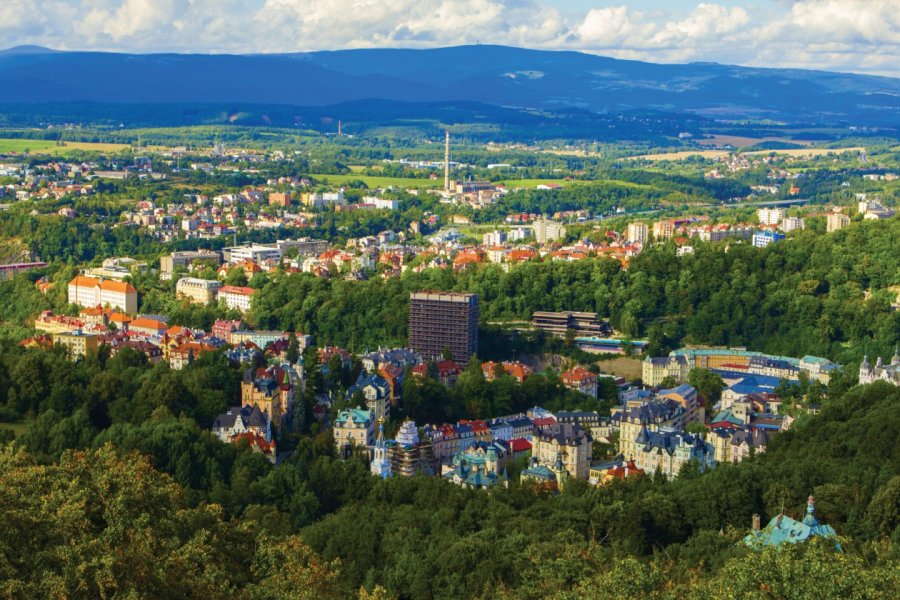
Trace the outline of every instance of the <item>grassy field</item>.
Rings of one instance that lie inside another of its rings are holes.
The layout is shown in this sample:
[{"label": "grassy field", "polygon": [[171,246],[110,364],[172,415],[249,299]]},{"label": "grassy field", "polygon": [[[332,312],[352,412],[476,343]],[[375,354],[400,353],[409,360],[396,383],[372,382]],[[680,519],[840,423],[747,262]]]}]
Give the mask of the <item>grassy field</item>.
[{"label": "grassy field", "polygon": [[613,375],[623,377],[628,380],[639,379],[642,374],[642,362],[640,359],[622,356],[610,360],[598,361],[596,364],[600,367],[603,372],[613,374]]},{"label": "grassy field", "polygon": [[[837,149],[819,148],[785,149],[777,150],[760,150],[741,153],[746,156],[753,156],[775,154],[783,156],[800,157],[810,157],[825,156],[829,154],[840,154],[846,152],[858,153],[865,149],[861,147],[850,147]],[[732,152],[723,150],[690,150],[675,152],[643,155],[625,158],[625,160],[643,159],[653,161],[680,161],[698,155],[704,158],[717,158],[728,156]]]},{"label": "grassy field", "polygon": [[759,138],[727,135],[714,135],[709,138],[702,138],[695,141],[700,145],[712,145],[716,146],[731,145],[736,147],[751,146],[763,142],[772,141],[802,145],[809,145],[813,143],[812,141],[782,137],[761,137]]},{"label": "grassy field", "polygon": [[131,147],[126,144],[104,143],[70,142],[65,142],[65,146],[57,146],[55,141],[24,139],[16,139],[0,138],[0,153],[18,153],[64,155],[77,151],[115,152],[129,149]]},{"label": "grassy field", "polygon": [[25,433],[29,428],[31,424],[31,421],[22,421],[20,422],[10,423],[4,422],[0,422],[0,429],[12,429],[15,433],[16,437],[18,437]]}]

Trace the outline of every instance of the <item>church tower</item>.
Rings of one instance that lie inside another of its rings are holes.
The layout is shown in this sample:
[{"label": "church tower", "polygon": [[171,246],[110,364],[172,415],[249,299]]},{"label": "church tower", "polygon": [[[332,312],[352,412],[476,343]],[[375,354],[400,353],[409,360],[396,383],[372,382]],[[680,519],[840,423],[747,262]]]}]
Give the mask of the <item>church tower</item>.
[{"label": "church tower", "polygon": [[391,476],[391,462],[389,459],[383,431],[383,418],[378,418],[379,430],[377,439],[374,448],[374,455],[370,467],[372,474],[382,478],[387,478]]}]

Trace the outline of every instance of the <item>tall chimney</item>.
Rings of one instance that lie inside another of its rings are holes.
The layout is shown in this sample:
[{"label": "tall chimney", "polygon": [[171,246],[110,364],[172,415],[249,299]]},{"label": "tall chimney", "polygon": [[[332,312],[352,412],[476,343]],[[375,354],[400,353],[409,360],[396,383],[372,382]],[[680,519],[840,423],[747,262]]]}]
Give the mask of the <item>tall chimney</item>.
[{"label": "tall chimney", "polygon": [[445,130],[445,145],[444,168],[444,191],[449,193],[450,189],[450,136],[449,130]]},{"label": "tall chimney", "polygon": [[753,531],[759,531],[761,528],[761,519],[759,514],[753,514],[752,519],[752,527]]}]

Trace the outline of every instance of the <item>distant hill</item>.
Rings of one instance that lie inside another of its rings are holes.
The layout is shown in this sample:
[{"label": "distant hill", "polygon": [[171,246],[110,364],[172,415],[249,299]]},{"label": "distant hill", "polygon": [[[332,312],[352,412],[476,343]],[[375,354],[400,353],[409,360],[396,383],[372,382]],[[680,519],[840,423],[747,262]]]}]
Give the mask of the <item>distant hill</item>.
[{"label": "distant hill", "polygon": [[900,79],[791,69],[762,69],[703,63],[665,65],[615,59],[576,52],[541,51],[498,46],[475,45],[426,50],[381,49],[263,55],[127,54],[88,52],[58,52],[32,46],[18,47],[0,53],[0,103],[44,103],[75,102],[123,104],[242,104],[317,107],[369,99],[415,103],[470,102],[498,106],[545,110],[578,109],[599,114],[646,110],[729,118],[768,118],[780,120],[890,126],[900,125]]}]

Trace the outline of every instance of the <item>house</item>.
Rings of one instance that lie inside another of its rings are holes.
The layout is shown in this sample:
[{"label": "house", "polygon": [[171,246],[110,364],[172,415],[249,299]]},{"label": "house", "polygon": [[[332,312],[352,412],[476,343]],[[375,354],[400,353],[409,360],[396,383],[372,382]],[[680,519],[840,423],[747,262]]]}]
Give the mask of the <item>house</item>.
[{"label": "house", "polygon": [[107,280],[84,276],[77,276],[68,283],[68,302],[82,307],[107,306],[132,314],[137,312],[138,302],[138,295],[136,290],[131,284],[119,281]]},{"label": "house", "polygon": [[175,370],[181,370],[190,364],[202,354],[216,349],[215,347],[209,344],[196,341],[189,341],[178,345],[168,350],[168,361],[171,368]]},{"label": "house", "polygon": [[388,349],[386,348],[380,348],[376,351],[368,352],[362,355],[360,359],[363,368],[372,373],[378,372],[381,367],[386,364],[390,364],[404,370],[408,367],[418,365],[421,361],[418,355],[412,350],[405,348]]},{"label": "house", "polygon": [[597,375],[581,367],[577,366],[561,374],[560,379],[564,386],[595,398],[597,397],[598,382]]},{"label": "house", "polygon": [[251,306],[251,302],[256,290],[250,287],[236,286],[226,286],[221,287],[218,291],[218,299],[224,301],[227,308],[237,310],[241,312],[245,312],[249,310]]},{"label": "house", "polygon": [[655,431],[643,426],[635,441],[636,450],[624,456],[628,459],[633,460],[638,467],[648,473],[660,473],[669,479],[674,478],[686,464],[695,463],[702,470],[714,468],[715,464],[714,448],[699,435],[690,434],[668,427],[661,427]]},{"label": "house", "polygon": [[532,369],[525,364],[515,361],[505,361],[501,363],[497,363],[490,361],[482,363],[482,369],[484,376],[487,381],[492,381],[495,377],[499,369],[515,379],[518,383],[522,383],[532,373]]},{"label": "house", "polygon": [[[815,537],[830,539],[836,538],[837,534],[831,526],[821,524],[815,517],[815,500],[813,496],[809,496],[807,502],[807,513],[802,521],[797,521],[782,513],[772,518],[765,528],[759,529],[759,515],[753,515],[753,529],[743,540],[744,544],[754,549],[761,549],[767,546],[779,546],[785,543],[800,543]],[[835,540],[836,548],[840,551],[840,546]]]},{"label": "house", "polygon": [[589,472],[593,440],[589,432],[574,424],[568,423],[556,423],[552,425],[541,427],[536,430],[532,438],[532,458],[538,465],[549,466],[555,464],[558,458],[562,460],[566,471],[574,478],[587,480]]},{"label": "house", "polygon": [[135,319],[128,324],[128,330],[130,334],[148,337],[161,337],[169,327],[165,322],[155,319],[147,317],[140,317]]},{"label": "house", "polygon": [[[452,360],[448,359],[438,361],[434,364],[438,381],[447,386],[451,387],[455,385],[462,371],[458,364]],[[412,370],[413,375],[420,378],[428,377],[429,369],[429,364],[423,363],[415,366]]]},{"label": "house", "polygon": [[656,399],[628,409],[620,415],[619,436],[619,453],[628,458],[635,456],[640,449],[637,440],[643,429],[655,431],[666,427],[679,430],[684,427],[686,411],[682,405],[671,399],[662,400]]},{"label": "house", "polygon": [[885,381],[896,386],[900,386],[900,351],[896,350],[889,365],[884,365],[880,356],[873,367],[868,360],[868,355],[864,356],[864,359],[859,368],[859,384],[863,385],[872,383],[876,381]]},{"label": "house", "polygon": [[96,334],[86,333],[79,331],[73,331],[53,334],[53,338],[54,344],[66,348],[69,357],[73,359],[86,356],[91,352],[96,352],[98,345],[98,337]]},{"label": "house", "polygon": [[589,479],[590,483],[597,485],[604,485],[613,481],[623,481],[629,477],[637,476],[639,477],[646,474],[644,470],[637,466],[634,460],[625,460],[621,455],[614,460],[593,464],[591,465]]},{"label": "house", "polygon": [[691,368],[688,360],[683,356],[670,356],[664,357],[647,357],[642,363],[642,380],[645,385],[652,387],[657,387],[667,378],[671,378],[678,382],[686,381]]},{"label": "house", "polygon": [[506,461],[508,457],[508,449],[500,443],[478,442],[473,444],[463,451],[454,455],[450,466],[443,475],[445,479],[455,484],[472,489],[490,489],[498,485],[506,485],[507,481],[505,470]]},{"label": "house", "polygon": [[163,355],[162,349],[152,343],[142,340],[127,340],[112,348],[111,355],[114,356],[123,349],[127,348],[141,353],[145,355],[151,364],[155,364],[163,360]]},{"label": "house", "polygon": [[233,407],[216,418],[213,424],[212,433],[222,441],[230,444],[235,436],[247,433],[258,435],[268,441],[272,439],[271,434],[270,421],[257,405],[245,405],[240,407]]},{"label": "house", "polygon": [[358,391],[365,401],[367,408],[380,418],[386,416],[390,410],[391,386],[384,378],[379,375],[366,375],[361,372],[356,382],[348,388],[347,393],[348,397],[353,397]]},{"label": "house", "polygon": [[657,398],[664,400],[669,399],[673,400],[682,406],[685,410],[685,424],[694,423],[705,423],[705,410],[701,400],[695,388],[687,384],[683,384],[674,388],[661,390],[657,394]]},{"label": "house", "polygon": [[364,448],[372,446],[375,440],[375,429],[376,421],[374,413],[367,409],[340,410],[333,423],[333,434],[337,450],[346,456],[355,448]]},{"label": "house", "polygon": [[218,290],[222,287],[222,283],[216,280],[208,280],[190,277],[181,277],[176,284],[176,296],[180,298],[185,298],[194,303],[206,305],[216,300]]},{"label": "house", "polygon": [[293,412],[294,396],[294,386],[288,372],[279,366],[271,366],[266,368],[252,369],[245,371],[241,387],[242,405],[258,405],[276,427],[280,427],[282,420]]},{"label": "house", "polygon": [[536,457],[532,456],[531,465],[520,474],[520,482],[531,482],[545,489],[553,491],[562,491],[571,475],[565,467],[563,459],[562,453],[558,453],[555,461],[550,465],[540,464]]},{"label": "house", "polygon": [[276,444],[275,440],[267,440],[264,436],[250,432],[234,434],[231,440],[232,443],[241,444],[247,444],[250,449],[256,452],[262,453],[268,461],[275,464],[277,460]]}]

